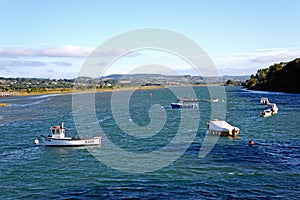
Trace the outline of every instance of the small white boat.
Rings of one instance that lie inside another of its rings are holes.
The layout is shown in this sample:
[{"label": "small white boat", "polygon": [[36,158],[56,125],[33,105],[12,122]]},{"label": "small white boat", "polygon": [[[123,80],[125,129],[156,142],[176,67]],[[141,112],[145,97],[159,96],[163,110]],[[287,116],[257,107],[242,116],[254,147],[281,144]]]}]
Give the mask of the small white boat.
[{"label": "small white boat", "polygon": [[260,113],[262,114],[261,115],[264,117],[268,117],[272,116],[272,111],[270,109],[266,109]]},{"label": "small white boat", "polygon": [[225,121],[223,120],[219,120],[215,119],[207,122],[207,125],[209,133],[214,135],[227,136],[236,137],[239,133],[240,129],[237,127],[233,126],[229,124]]},{"label": "small white boat", "polygon": [[199,100],[197,99],[190,99],[186,97],[182,99],[180,98],[177,99],[179,103],[180,102],[191,102],[198,103]]},{"label": "small white boat", "polygon": [[269,117],[273,115],[278,113],[278,108],[276,104],[274,103],[269,103],[261,113],[262,116],[265,117]]},{"label": "small white boat", "polygon": [[[51,133],[52,134],[47,136],[41,135],[41,137],[46,147],[47,146],[87,146],[100,145],[101,141],[101,137],[84,138],[80,138],[66,137],[65,135],[65,131],[64,124],[63,121],[61,126],[55,126],[51,128],[50,127]],[[39,143],[38,140],[35,140],[36,145],[37,144]]]},{"label": "small white boat", "polygon": [[266,105],[270,104],[270,100],[269,102],[268,98],[264,97],[261,97],[260,102],[261,104]]},{"label": "small white boat", "polygon": [[215,103],[219,102],[219,99],[203,99],[203,102],[210,102]]},{"label": "small white boat", "polygon": [[278,108],[276,104],[274,103],[269,103],[266,107],[266,109],[270,109],[272,112],[272,114],[274,114],[278,113]]}]

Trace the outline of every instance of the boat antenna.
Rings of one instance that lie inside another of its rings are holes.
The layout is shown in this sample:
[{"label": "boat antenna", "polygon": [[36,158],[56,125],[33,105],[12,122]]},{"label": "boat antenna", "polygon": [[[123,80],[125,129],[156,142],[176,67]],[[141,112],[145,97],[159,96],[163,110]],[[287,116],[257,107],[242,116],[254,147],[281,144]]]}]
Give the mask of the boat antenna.
[{"label": "boat antenna", "polygon": [[61,127],[63,130],[64,126],[64,121],[62,116],[61,118]]}]

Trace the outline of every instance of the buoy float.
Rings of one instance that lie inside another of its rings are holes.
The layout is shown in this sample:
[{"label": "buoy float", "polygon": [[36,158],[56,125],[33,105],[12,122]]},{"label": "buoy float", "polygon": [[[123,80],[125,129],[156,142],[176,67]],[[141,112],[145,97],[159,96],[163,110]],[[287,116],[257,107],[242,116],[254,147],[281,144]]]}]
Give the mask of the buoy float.
[{"label": "buoy float", "polygon": [[255,145],[254,144],[254,141],[250,140],[248,144],[251,146]]},{"label": "buoy float", "polygon": [[38,145],[39,144],[39,140],[37,139],[35,139],[34,142],[35,145]]}]

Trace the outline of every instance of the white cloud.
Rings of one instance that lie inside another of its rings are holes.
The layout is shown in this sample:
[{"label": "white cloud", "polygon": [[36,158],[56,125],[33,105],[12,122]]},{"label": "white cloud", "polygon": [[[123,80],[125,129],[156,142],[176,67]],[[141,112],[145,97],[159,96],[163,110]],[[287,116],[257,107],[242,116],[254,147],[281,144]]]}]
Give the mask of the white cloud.
[{"label": "white cloud", "polygon": [[138,54],[134,52],[130,52],[123,48],[119,48],[105,51],[96,49],[91,47],[83,47],[75,45],[67,45],[63,46],[58,46],[39,48],[0,48],[0,57],[61,57],[78,58],[82,58],[90,56],[88,55],[101,56],[118,56],[123,54],[127,57],[134,57],[138,55]]},{"label": "white cloud", "polygon": [[[90,54],[95,56],[112,57],[123,55],[112,63],[108,69],[103,69],[107,75],[113,73],[126,73],[140,66],[148,66],[146,72],[150,70],[150,65],[161,65],[174,70],[180,74],[185,74],[198,75],[190,65],[181,59],[166,53],[154,52],[146,51],[148,52],[129,52],[121,48],[113,50],[101,51],[94,51],[94,48],[71,45],[40,48],[19,48],[15,47],[7,48],[0,48],[0,71],[4,77],[26,76],[21,72],[25,70],[31,72],[27,76],[38,77],[42,77],[44,73],[53,78],[76,77],[78,72]],[[210,55],[218,70],[220,75],[246,75],[255,74],[258,69],[265,68],[275,63],[283,62],[292,60],[300,56],[300,48],[292,47],[294,48],[273,48],[257,49],[251,52],[242,52],[219,55]],[[161,70],[163,68],[151,68],[151,72],[170,73]],[[102,64],[96,63],[97,68],[96,71],[101,69]]]},{"label": "white cloud", "polygon": [[[22,48],[16,47],[4,48],[0,48],[0,71],[2,76],[9,77],[24,77],[22,76],[31,77],[48,77],[54,78],[77,77],[81,66],[88,57],[90,55],[102,57],[115,57],[121,54],[126,54],[123,56],[128,58],[137,56],[137,54],[129,52],[122,48],[103,51],[93,49],[95,48],[76,46],[78,45],[67,45],[63,46],[42,47],[38,48]],[[31,72],[29,73],[24,73],[24,71]]]},{"label": "white cloud", "polygon": [[83,47],[82,47],[74,45],[70,45],[66,46],[60,46],[49,48],[45,48],[40,51],[38,56],[59,57],[85,57],[89,55],[94,49],[95,48]]},{"label": "white cloud", "polygon": [[65,46],[61,46],[42,48],[0,48],[0,57],[76,57],[87,57],[94,49],[95,48],[76,46],[78,45],[67,45]]},{"label": "white cloud", "polygon": [[281,48],[275,49],[257,49],[253,56],[251,56],[249,60],[252,62],[261,63],[280,62],[291,60],[295,58],[300,56],[300,49],[287,49]]},{"label": "white cloud", "polygon": [[266,49],[258,49],[252,52],[244,52],[228,54],[220,55],[213,55],[211,56],[217,67],[222,75],[244,75],[255,74],[257,70],[262,68],[266,68],[275,63],[286,62],[294,59],[300,56],[300,48],[270,48]]}]

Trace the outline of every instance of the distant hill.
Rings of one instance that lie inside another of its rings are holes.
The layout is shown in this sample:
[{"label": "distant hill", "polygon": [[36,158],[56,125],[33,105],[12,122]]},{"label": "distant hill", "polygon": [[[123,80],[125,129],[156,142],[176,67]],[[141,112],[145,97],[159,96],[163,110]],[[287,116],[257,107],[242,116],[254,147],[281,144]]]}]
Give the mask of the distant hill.
[{"label": "distant hill", "polygon": [[295,93],[300,93],[300,58],[296,58],[295,60],[287,62],[283,62],[274,64],[267,68],[258,70],[255,76],[253,75],[250,76],[250,79],[246,80],[243,86],[251,90],[275,91]]},{"label": "distant hill", "polygon": [[225,81],[227,80],[238,81],[245,81],[250,77],[247,75],[234,76],[232,75],[224,75],[223,77],[222,75],[222,79]]},{"label": "distant hill", "polygon": [[245,81],[247,80],[249,76],[245,75],[244,76],[240,76],[226,75],[218,77],[204,77],[200,76],[184,75],[171,75],[153,74],[113,74],[106,76],[100,78],[104,79],[112,79],[116,80],[133,79],[165,79],[167,80],[172,79],[174,80],[179,79],[177,80],[185,78],[186,79],[193,79],[198,81],[200,80],[204,81],[204,79],[210,81],[224,81],[224,82],[230,79],[234,81]]},{"label": "distant hill", "polygon": [[108,78],[116,80],[127,79],[144,79],[156,78],[164,79],[177,78],[188,77],[192,77],[189,75],[185,75],[187,76],[181,75],[171,75],[153,74],[112,74],[101,78],[104,78],[108,79]]}]

